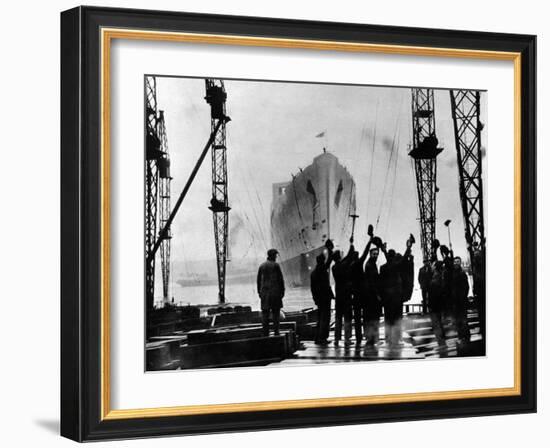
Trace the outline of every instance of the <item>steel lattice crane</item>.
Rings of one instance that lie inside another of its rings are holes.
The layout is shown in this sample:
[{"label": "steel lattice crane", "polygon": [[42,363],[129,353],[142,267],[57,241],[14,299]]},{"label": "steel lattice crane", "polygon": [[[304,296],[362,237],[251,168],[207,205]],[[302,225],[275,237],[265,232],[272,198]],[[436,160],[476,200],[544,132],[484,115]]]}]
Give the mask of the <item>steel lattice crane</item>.
[{"label": "steel lattice crane", "polygon": [[[155,273],[155,263],[154,248],[157,241],[157,229],[164,229],[170,213],[170,164],[165,121],[163,112],[158,110],[156,77],[149,76],[145,78],[146,94],[146,164],[145,168],[146,184],[145,214],[146,218],[145,240],[146,256],[146,296],[148,309],[152,309],[154,305]],[[170,232],[169,228],[161,236],[161,268],[163,283],[164,302],[168,301],[169,291],[170,265]]]},{"label": "steel lattice crane", "polygon": [[437,156],[442,150],[438,145],[438,141],[436,137],[434,103],[433,89],[427,89],[413,88],[412,93],[412,109],[413,149],[408,153],[414,160],[415,173],[417,189],[421,230],[420,234],[423,257],[431,260],[433,255],[433,245],[436,235],[436,200],[437,186],[436,182],[437,170]]},{"label": "steel lattice crane", "polygon": [[205,99],[211,107],[211,131],[214,135],[214,140],[211,145],[212,169],[212,196],[209,209],[213,211],[213,220],[217,263],[218,285],[218,298],[220,303],[225,303],[225,288],[226,266],[228,255],[228,213],[230,209],[228,202],[227,180],[226,133],[226,100],[227,96],[223,80],[205,79],[206,95]]},{"label": "steel lattice crane", "polygon": [[481,133],[483,126],[480,120],[480,92],[469,90],[451,90],[450,94],[452,117],[453,118],[459,180],[459,191],[464,220],[465,236],[470,259],[470,263],[473,280],[473,292],[477,302],[480,326],[480,332],[484,342],[486,333],[485,292],[486,288],[485,277],[486,273],[485,266],[486,261],[482,177],[482,162]]},{"label": "steel lattice crane", "polygon": [[[158,160],[159,190],[159,228],[163,229],[167,226],[167,222],[171,212],[171,190],[170,161],[165,121],[163,111],[159,111],[158,134],[161,144],[162,155]],[[171,260],[170,256],[171,246],[171,231],[169,225],[166,232],[162,236],[162,242],[160,247],[161,263],[161,270],[163,282],[163,300],[165,304],[170,302],[170,280]]]},{"label": "steel lattice crane", "polygon": [[148,309],[153,309],[154,305],[155,257],[151,256],[157,237],[158,183],[159,185],[158,166],[157,162],[161,154],[161,142],[158,135],[158,121],[156,87],[156,81],[155,77],[145,77],[146,97],[146,114],[145,118],[146,134],[146,150],[145,173],[146,192],[145,199],[145,221],[146,279],[146,300]]},{"label": "steel lattice crane", "polygon": [[[156,113],[156,83],[154,77],[147,77],[146,82],[147,108],[147,145],[146,178],[147,185],[146,198],[146,286],[148,307],[152,310],[154,303],[154,289],[155,255],[160,248],[164,247],[162,254],[163,265],[164,295],[167,300],[170,269],[170,227],[198,172],[209,150],[212,149],[212,189],[213,193],[209,209],[213,210],[219,284],[219,300],[223,303],[225,299],[225,269],[227,260],[228,214],[229,209],[227,195],[227,175],[225,133],[225,126],[230,119],[225,113],[226,92],[222,80],[206,80],[206,100],[211,108],[211,134],[172,210],[170,210],[170,180],[168,150],[163,113]],[[160,178],[160,188],[161,210],[158,237],[155,236],[157,203]]]},{"label": "steel lattice crane", "polygon": [[454,125],[455,141],[457,152],[460,197],[464,219],[465,231],[465,236],[472,265],[474,257],[474,248],[484,249],[485,243],[483,211],[482,168],[481,159],[482,155],[481,144],[481,133],[483,126],[480,120],[480,92],[467,90],[450,90],[452,116]]}]

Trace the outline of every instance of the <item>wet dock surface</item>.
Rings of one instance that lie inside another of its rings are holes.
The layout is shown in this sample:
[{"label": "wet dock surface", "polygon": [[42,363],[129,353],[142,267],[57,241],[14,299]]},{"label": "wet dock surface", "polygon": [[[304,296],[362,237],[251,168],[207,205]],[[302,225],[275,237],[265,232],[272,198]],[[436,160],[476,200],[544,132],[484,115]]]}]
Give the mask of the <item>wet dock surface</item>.
[{"label": "wet dock surface", "polygon": [[331,343],[326,346],[321,346],[317,345],[311,341],[303,341],[303,349],[296,352],[295,357],[283,360],[280,364],[285,365],[293,365],[316,364],[347,362],[406,359],[414,359],[423,358],[423,356],[419,355],[411,344],[406,343],[399,347],[389,347],[383,342],[371,347],[364,345],[357,346],[354,340],[352,346],[346,347],[342,342],[337,347]]},{"label": "wet dock surface", "polygon": [[334,336],[334,319],[332,319],[329,344],[319,345],[314,342],[317,317],[315,310],[296,313],[287,313],[281,323],[281,335],[264,335],[258,313],[249,312],[243,313],[217,314],[200,328],[184,331],[171,331],[172,324],[166,326],[168,333],[150,337],[146,346],[148,370],[166,370],[277,365],[283,366],[378,361],[431,359],[485,355],[484,343],[480,334],[477,311],[473,309],[466,314],[470,337],[469,342],[459,341],[455,324],[448,318],[442,322],[446,341],[438,343],[433,330],[430,316],[419,313],[405,314],[402,323],[402,343],[391,345],[385,340],[384,319],[380,319],[379,342],[371,347],[363,340],[359,345],[353,336],[347,345],[342,339],[335,345]]},{"label": "wet dock surface", "polygon": [[476,311],[468,313],[468,322],[470,330],[470,343],[459,343],[456,332],[450,323],[445,327],[445,344],[439,345],[433,332],[429,316],[423,315],[413,315],[405,316],[403,324],[403,340],[401,344],[392,346],[386,343],[382,318],[380,328],[380,342],[373,346],[367,346],[363,340],[358,346],[356,340],[353,336],[348,346],[342,340],[336,345],[333,338],[334,334],[332,329],[330,334],[331,340],[327,345],[318,345],[311,341],[302,341],[300,349],[292,357],[281,361],[280,365],[299,365],[333,363],[369,361],[400,360],[410,360],[432,358],[444,358],[464,356],[479,356],[483,355],[482,339],[479,333],[479,324]]}]

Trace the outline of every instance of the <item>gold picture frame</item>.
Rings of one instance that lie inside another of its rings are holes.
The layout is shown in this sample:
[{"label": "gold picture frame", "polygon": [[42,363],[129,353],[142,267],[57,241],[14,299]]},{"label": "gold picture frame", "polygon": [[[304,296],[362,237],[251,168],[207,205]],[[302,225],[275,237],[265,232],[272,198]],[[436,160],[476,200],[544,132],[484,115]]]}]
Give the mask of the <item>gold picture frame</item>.
[{"label": "gold picture frame", "polygon": [[[247,26],[252,27],[271,19],[234,18],[234,24],[244,27],[242,34],[230,34],[221,27],[219,32],[198,32],[194,21],[208,21],[209,16],[183,15],[175,13],[141,12],[138,20],[128,11],[80,7],[62,14],[64,31],[75,41],[66,47],[64,79],[80,75],[80,85],[66,88],[65,94],[82,98],[83,81],[81,64],[91,56],[79,54],[83,49],[75,46],[86,38],[98,52],[93,58],[99,73],[98,86],[89,96],[97,97],[100,116],[99,130],[88,130],[96,133],[99,145],[97,192],[99,199],[97,221],[99,238],[97,268],[100,278],[97,293],[96,335],[99,335],[96,386],[85,385],[81,375],[69,381],[68,376],[74,375],[74,365],[84,361],[73,358],[73,353],[83,351],[83,347],[68,347],[63,363],[66,381],[72,383],[62,390],[78,405],[82,418],[77,422],[62,409],[62,434],[77,440],[128,437],[143,433],[147,435],[204,432],[204,423],[185,423],[190,417],[235,414],[257,415],[269,411],[301,411],[325,409],[324,417],[312,416],[303,425],[330,423],[330,415],[336,416],[338,408],[374,411],[376,406],[410,403],[421,407],[424,402],[433,406],[425,411],[430,415],[449,415],[450,401],[462,400],[474,403],[461,415],[474,415],[485,412],[485,407],[476,411],[474,402],[499,403],[518,412],[534,410],[533,398],[534,352],[532,347],[526,350],[526,345],[533,337],[532,284],[526,289],[526,269],[530,278],[536,274],[533,243],[525,244],[522,227],[532,230],[534,225],[534,197],[526,197],[525,189],[533,180],[524,178],[526,173],[532,172],[534,161],[525,154],[534,153],[534,141],[524,133],[533,127],[534,116],[532,96],[535,86],[531,84],[533,76],[534,40],[532,36],[503,35],[498,48],[490,48],[493,44],[489,34],[458,32],[441,32],[434,37],[432,30],[413,30],[408,40],[405,32],[399,39],[390,35],[391,27],[371,30],[365,25],[355,25],[365,33],[364,41],[345,41],[346,26],[337,24],[318,24],[311,38],[299,37],[303,28],[299,23],[270,22],[270,36],[252,35]],[[439,392],[310,399],[133,409],[111,409],[110,334],[110,251],[111,119],[110,114],[111,92],[111,44],[117,39],[263,47],[373,53],[509,61],[514,64],[514,257],[515,261],[514,298],[514,387]],[[258,424],[235,425],[235,429],[241,429],[294,426],[286,422],[267,424],[261,418]],[[342,32],[339,40],[322,39],[314,35],[321,34],[323,29]],[[86,117],[79,116],[77,121],[64,124],[68,137],[75,126],[86,126]],[[72,219],[83,203],[77,203],[64,212],[66,221]],[[75,312],[74,306],[65,303],[76,298],[67,294],[61,298],[68,315]],[[274,31],[278,26],[281,35],[287,35],[289,26],[296,30],[296,38],[278,37]],[[85,401],[90,401],[89,391],[98,389],[97,403],[90,407]],[[168,418],[180,422],[168,431],[160,422]],[[64,177],[79,161],[71,160],[63,169]],[[470,45],[475,36],[477,48],[449,46],[466,42]],[[171,27],[176,20],[181,20],[182,31],[174,31]],[[144,419],[148,422],[138,430],[130,426]],[[65,258],[72,251],[82,251],[81,246],[66,248]],[[65,142],[61,153],[75,150]],[[432,40],[433,45],[427,46],[418,35]],[[73,395],[80,386],[85,393],[77,397]],[[394,419],[408,418],[394,410]],[[374,413],[372,418],[362,416],[362,421],[377,421]],[[210,29],[218,25],[216,18],[211,17]],[[145,23],[154,21],[156,29],[148,29]],[[71,111],[68,100],[63,107],[67,114]],[[79,141],[80,151],[88,150],[83,142]],[[62,325],[74,325],[65,316]],[[71,290],[74,280],[64,278]],[[84,331],[80,326],[70,330],[77,333]],[[77,308],[80,314],[86,309],[81,303]],[[220,424],[219,431],[229,429]],[[166,29],[159,26],[164,20]]]}]

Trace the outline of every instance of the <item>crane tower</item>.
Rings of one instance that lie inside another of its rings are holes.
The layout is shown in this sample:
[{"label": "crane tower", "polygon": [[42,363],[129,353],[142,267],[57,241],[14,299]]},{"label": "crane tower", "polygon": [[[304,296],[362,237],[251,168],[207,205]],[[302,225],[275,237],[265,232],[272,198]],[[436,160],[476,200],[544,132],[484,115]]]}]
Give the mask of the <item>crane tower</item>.
[{"label": "crane tower", "polygon": [[[170,190],[172,177],[170,175],[170,162],[165,121],[163,111],[159,111],[158,133],[161,145],[162,154],[158,161],[159,189],[159,230],[165,228],[171,212]],[[162,241],[160,248],[161,262],[161,269],[163,284],[163,303],[169,303],[170,291],[169,292],[171,261],[170,255],[171,247],[171,233],[169,225],[165,232],[161,235]]]},{"label": "crane tower", "polygon": [[472,265],[474,261],[474,248],[483,249],[485,244],[483,209],[482,171],[481,159],[482,155],[481,144],[481,133],[483,126],[480,120],[480,92],[468,90],[450,90],[452,116],[454,125],[455,141],[457,152],[460,197],[464,220],[466,240]]},{"label": "crane tower", "polygon": [[[146,186],[145,207],[146,291],[147,308],[151,310],[154,306],[155,272],[155,244],[157,240],[157,230],[163,229],[170,212],[170,167],[164,113],[158,110],[157,97],[157,85],[155,76],[146,76],[145,81],[146,107],[145,126],[146,134],[145,181]],[[168,301],[168,288],[170,272],[170,231],[163,233],[161,245],[161,267],[163,280],[164,300]]]},{"label": "crane tower", "polygon": [[227,96],[223,80],[205,79],[206,95],[205,99],[211,107],[211,132],[215,134],[211,147],[212,167],[212,196],[209,209],[213,212],[213,219],[218,277],[218,298],[220,303],[225,303],[225,289],[226,267],[228,255],[228,214],[229,210],[227,186],[226,125],[228,118],[226,114],[226,100]]},{"label": "crane tower", "polygon": [[437,170],[437,156],[443,149],[438,147],[438,141],[436,137],[433,89],[412,88],[412,113],[413,149],[408,153],[414,160],[414,164],[418,198],[421,233],[421,246],[424,258],[431,259],[433,255],[433,244],[436,233],[436,200],[437,186],[436,182]]},{"label": "crane tower", "polygon": [[146,138],[145,185],[146,183],[145,208],[145,237],[146,263],[145,271],[146,275],[146,293],[147,309],[152,309],[154,305],[155,256],[150,257],[156,240],[157,222],[158,190],[158,170],[157,161],[161,153],[160,148],[161,144],[157,131],[158,118],[157,109],[156,82],[155,77],[145,77],[146,99],[146,117],[145,115]]}]

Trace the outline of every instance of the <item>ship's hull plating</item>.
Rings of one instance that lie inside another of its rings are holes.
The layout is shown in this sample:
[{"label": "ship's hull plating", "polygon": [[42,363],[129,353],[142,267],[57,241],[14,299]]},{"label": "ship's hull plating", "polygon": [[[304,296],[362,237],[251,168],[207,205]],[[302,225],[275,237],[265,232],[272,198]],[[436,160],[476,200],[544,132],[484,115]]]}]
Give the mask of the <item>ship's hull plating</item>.
[{"label": "ship's hull plating", "polygon": [[303,170],[290,181],[273,185],[273,198],[271,218],[271,234],[272,244],[280,253],[281,266],[287,284],[295,286],[309,286],[309,276],[316,263],[316,256],[324,250],[324,245],[327,239],[332,239],[336,245],[346,246],[351,233],[351,220],[349,215],[355,212],[355,183],[347,169],[341,165],[336,157],[330,153],[323,153],[315,158],[312,164]]}]

